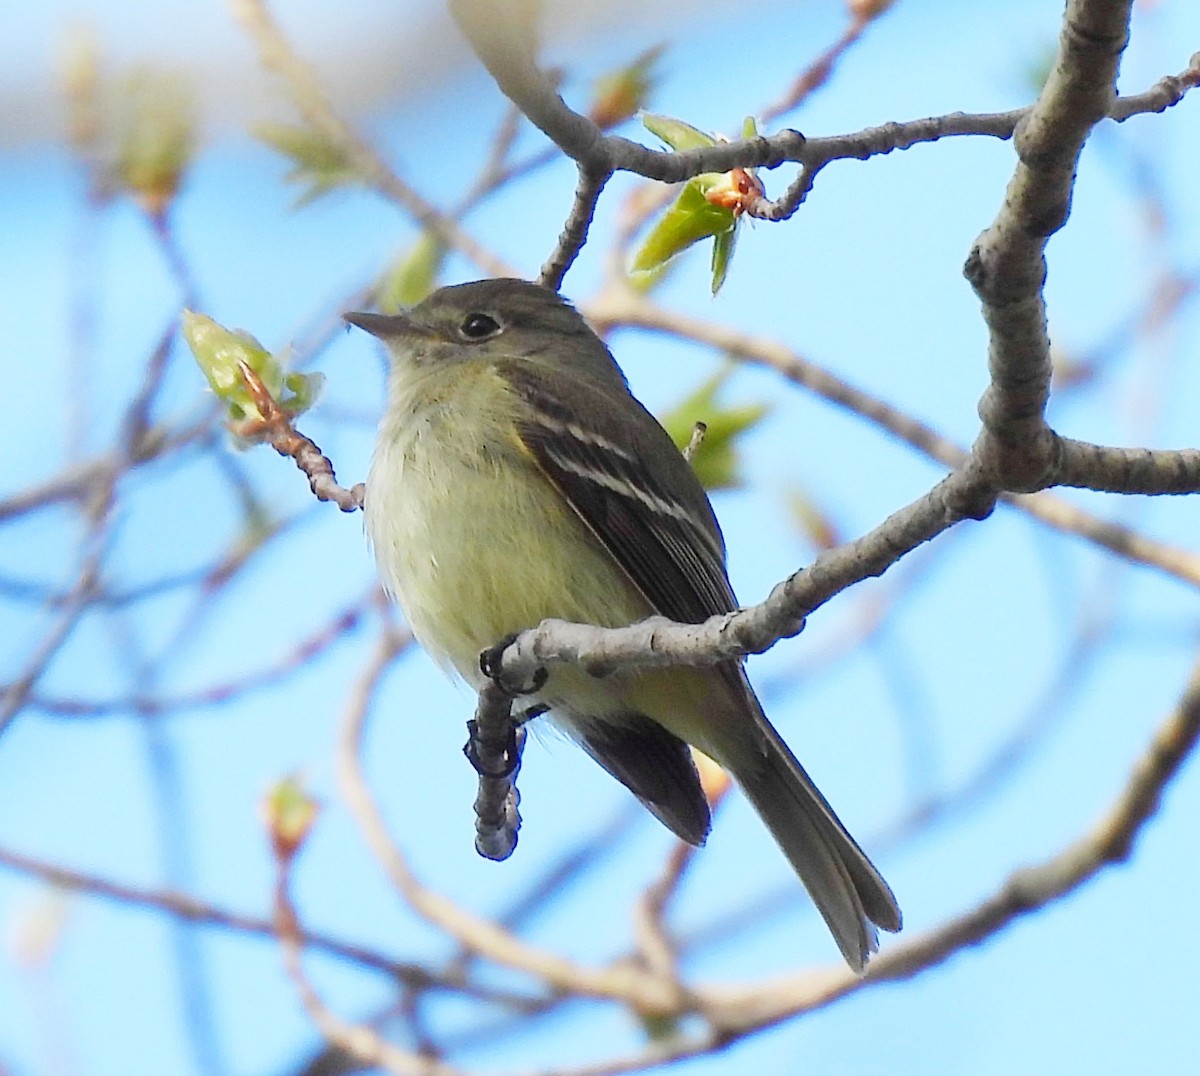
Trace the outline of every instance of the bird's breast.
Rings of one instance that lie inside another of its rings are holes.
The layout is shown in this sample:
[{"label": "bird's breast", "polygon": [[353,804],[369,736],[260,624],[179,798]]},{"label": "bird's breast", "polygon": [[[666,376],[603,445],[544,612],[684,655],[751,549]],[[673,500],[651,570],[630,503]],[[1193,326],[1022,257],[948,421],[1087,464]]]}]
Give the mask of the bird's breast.
[{"label": "bird's breast", "polygon": [[[479,687],[478,653],[509,635],[551,617],[617,626],[648,616],[650,608],[555,487],[520,446],[514,415],[496,411],[496,394],[481,384],[477,393],[464,384],[462,393],[441,397],[436,407],[407,405],[394,392],[388,418],[383,425],[368,478],[365,503],[366,526],[384,584],[400,604],[416,637],[438,661],[451,666],[472,685]],[[471,408],[487,407],[485,422]]]}]

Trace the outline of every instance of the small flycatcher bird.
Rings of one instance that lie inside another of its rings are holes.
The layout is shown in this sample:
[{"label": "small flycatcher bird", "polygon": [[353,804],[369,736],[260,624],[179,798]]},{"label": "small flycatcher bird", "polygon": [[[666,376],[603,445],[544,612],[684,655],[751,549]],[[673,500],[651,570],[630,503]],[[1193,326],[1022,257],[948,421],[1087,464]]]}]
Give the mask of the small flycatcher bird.
[{"label": "small flycatcher bird", "polygon": [[[492,279],[439,289],[404,315],[351,313],[345,319],[384,341],[392,358],[388,403],[365,489],[366,526],[382,579],[401,606],[414,635],[428,652],[479,690],[481,651],[549,617],[615,628],[658,614],[690,624],[738,607],[727,575],[723,537],[706,493],[669,435],[633,395],[606,345],[558,293],[517,279]],[[556,664],[530,704],[548,709],[550,718],[682,840],[700,846],[710,830],[710,812],[688,744],[717,761],[740,786],[810,893],[850,967],[860,972],[877,945],[876,927],[898,932],[902,916],[893,893],[765,716],[739,661],[708,667],[632,669],[596,679],[580,667]]]}]

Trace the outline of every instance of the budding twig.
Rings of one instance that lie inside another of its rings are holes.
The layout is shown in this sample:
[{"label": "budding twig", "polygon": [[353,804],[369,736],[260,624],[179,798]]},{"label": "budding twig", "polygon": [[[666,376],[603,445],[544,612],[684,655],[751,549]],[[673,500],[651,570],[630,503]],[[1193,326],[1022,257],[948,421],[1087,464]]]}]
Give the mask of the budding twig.
[{"label": "budding twig", "polygon": [[319,500],[334,502],[344,513],[362,509],[365,487],[361,482],[348,489],[337,484],[333,466],[314,441],[295,429],[292,414],[277,402],[256,371],[244,359],[238,359],[238,368],[260,416],[227,423],[228,428],[237,436],[270,444],[280,455],[292,458],[298,468],[307,475],[312,492]]}]

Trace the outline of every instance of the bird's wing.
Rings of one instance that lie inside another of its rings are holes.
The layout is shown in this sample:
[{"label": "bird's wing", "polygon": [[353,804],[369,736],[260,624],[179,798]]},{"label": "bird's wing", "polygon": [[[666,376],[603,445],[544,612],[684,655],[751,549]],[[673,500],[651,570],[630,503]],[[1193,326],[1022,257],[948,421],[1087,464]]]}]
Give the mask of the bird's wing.
[{"label": "bird's wing", "polygon": [[[723,539],[702,486],[665,431],[632,397],[622,398],[618,409],[599,407],[590,393],[604,393],[605,388],[569,382],[570,399],[551,393],[537,375],[522,367],[505,371],[505,376],[527,405],[517,426],[519,443],[654,610],[677,622],[696,623],[737,606],[725,571]],[[709,806],[686,742],[641,713],[630,713],[581,723],[576,733],[589,754],[627,787],[682,840],[702,845],[710,827]],[[737,662],[717,667],[735,697],[744,698],[752,713],[758,712]]]},{"label": "bird's wing", "polygon": [[[703,488],[662,427],[630,396],[616,418],[611,409],[591,407],[588,413],[582,409],[595,400],[566,401],[551,393],[533,371],[516,368],[504,371],[508,381],[530,406],[517,428],[521,445],[647,600],[661,614],[680,623],[700,623],[713,615],[734,610],[737,603],[726,575],[723,541]],[[574,391],[587,392],[576,382]]]}]

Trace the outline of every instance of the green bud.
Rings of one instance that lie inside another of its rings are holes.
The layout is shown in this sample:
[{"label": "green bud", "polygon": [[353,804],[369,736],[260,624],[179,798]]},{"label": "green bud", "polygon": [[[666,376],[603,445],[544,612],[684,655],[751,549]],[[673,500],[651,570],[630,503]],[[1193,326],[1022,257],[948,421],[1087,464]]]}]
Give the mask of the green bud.
[{"label": "green bud", "polygon": [[289,859],[298,851],[307,837],[320,811],[320,803],[309,794],[297,777],[288,777],[278,782],[269,789],[262,803],[262,815],[276,853],[280,858]]},{"label": "green bud", "polygon": [[643,106],[656,80],[654,68],[663,50],[663,46],[659,45],[645,51],[627,66],[596,79],[593,89],[593,99],[588,115],[600,128],[606,130],[616,126],[637,113]]},{"label": "green bud", "polygon": [[177,193],[184,172],[192,157],[195,137],[192,95],[176,76],[144,69],[131,76],[123,88],[122,117],[113,176],[118,188],[126,190],[150,216],[157,217],[164,214]]},{"label": "green bud", "polygon": [[255,373],[268,393],[288,416],[295,416],[310,408],[316,401],[324,381],[323,374],[286,373],[285,364],[271,354],[250,334],[241,330],[228,330],[206,315],[184,310],[181,317],[184,338],[214,392],[228,408],[228,420],[232,422],[261,421],[265,418],[255,400],[242,369],[243,363]]}]

